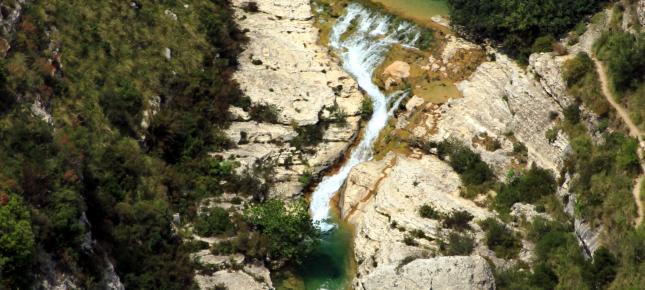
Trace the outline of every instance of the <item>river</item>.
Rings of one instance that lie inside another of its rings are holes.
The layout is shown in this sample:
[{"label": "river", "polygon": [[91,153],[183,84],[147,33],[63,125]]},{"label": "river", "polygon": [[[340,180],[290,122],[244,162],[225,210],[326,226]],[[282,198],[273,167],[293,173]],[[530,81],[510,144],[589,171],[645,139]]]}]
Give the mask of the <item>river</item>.
[{"label": "river", "polygon": [[391,45],[398,43],[408,46],[414,46],[418,41],[420,35],[417,26],[407,21],[401,21],[389,15],[365,7],[353,2],[347,7],[344,15],[335,23],[330,36],[330,47],[341,57],[343,68],[352,76],[373,102],[373,114],[367,123],[362,138],[340,169],[332,175],[324,177],[313,192],[310,207],[313,219],[324,234],[320,247],[312,257],[304,264],[299,273],[304,280],[306,289],[327,289],[332,290],[348,288],[351,277],[351,262],[352,258],[351,243],[352,238],[349,229],[338,222],[338,217],[332,214],[330,202],[332,198],[339,190],[348,176],[352,168],[361,163],[372,159],[372,149],[374,142],[392,114],[394,110],[405,97],[408,92],[400,92],[386,96],[372,80],[373,72],[383,60]]}]

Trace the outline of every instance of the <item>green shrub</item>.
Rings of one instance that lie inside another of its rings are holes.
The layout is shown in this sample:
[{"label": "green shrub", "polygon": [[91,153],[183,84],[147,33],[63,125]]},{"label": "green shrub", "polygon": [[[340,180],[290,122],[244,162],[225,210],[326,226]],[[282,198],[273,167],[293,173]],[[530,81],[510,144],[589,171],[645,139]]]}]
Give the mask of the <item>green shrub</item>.
[{"label": "green shrub", "polygon": [[361,103],[361,107],[360,112],[362,119],[367,120],[372,116],[373,112],[373,103],[372,99],[368,97],[364,97]]},{"label": "green shrub", "polygon": [[573,104],[566,107],[563,112],[565,118],[568,122],[572,124],[576,124],[580,122],[581,112],[579,106],[575,104]]},{"label": "green shrub", "polygon": [[620,93],[624,93],[629,90],[635,90],[645,79],[645,33],[633,35],[628,32],[616,31],[604,32],[594,45],[594,51],[599,58],[606,62],[609,73],[614,89]]},{"label": "green shrub", "polygon": [[549,52],[553,51],[553,46],[556,41],[556,39],[551,35],[545,35],[547,36],[542,36],[537,38],[534,42],[532,46],[531,51],[534,53]]},{"label": "green shrub", "polygon": [[405,235],[403,241],[405,245],[412,246],[417,246],[418,244],[418,243],[414,238],[414,237],[409,235]]},{"label": "green shrub", "polygon": [[560,130],[558,127],[553,127],[545,131],[545,138],[550,142],[548,143],[553,143],[557,138],[558,134]]},{"label": "green shrub", "polygon": [[489,249],[494,251],[497,257],[505,259],[512,259],[517,257],[522,246],[520,240],[513,231],[509,229],[503,224],[492,217],[481,222],[482,227],[486,234],[486,243]]},{"label": "green shrub", "polygon": [[449,157],[449,162],[452,168],[458,173],[459,173],[462,181],[465,185],[483,185],[481,184],[492,182],[494,178],[494,174],[488,165],[482,160],[480,155],[474,152],[468,147],[453,140],[449,140],[438,143],[438,155],[443,158]]},{"label": "green shrub", "polygon": [[472,221],[473,217],[469,212],[465,211],[454,211],[444,219],[443,224],[444,227],[453,229],[461,231],[471,229],[469,222]]},{"label": "green shrub", "polygon": [[200,236],[204,236],[208,237],[218,235],[225,233],[230,230],[232,230],[233,226],[230,220],[229,215],[227,211],[221,208],[216,207],[211,209],[205,214],[199,217],[195,225],[195,230]]},{"label": "green shrub", "polygon": [[422,217],[430,219],[439,219],[441,216],[439,212],[437,211],[430,205],[424,204],[426,205],[422,205],[419,210],[419,215]]},{"label": "green shrub", "polygon": [[258,104],[256,105],[252,105],[249,111],[249,114],[253,120],[260,122],[273,123],[277,123],[278,121],[279,109],[274,105]]},{"label": "green shrub", "polygon": [[534,165],[530,169],[515,177],[506,184],[502,185],[495,199],[495,209],[501,213],[509,213],[511,206],[518,202],[529,203],[533,203],[539,200],[540,198],[554,194],[556,192],[557,186],[556,180],[550,171],[540,168]]},{"label": "green shrub", "polygon": [[445,241],[442,240],[440,243],[440,249],[443,254],[449,256],[457,256],[470,255],[474,248],[474,239],[468,235],[454,232],[451,232]]},{"label": "green shrub", "polygon": [[268,246],[268,255],[273,259],[290,261],[296,263],[301,263],[306,256],[316,247],[320,233],[314,225],[309,215],[307,203],[301,200],[285,205],[283,201],[273,199],[263,203],[254,205],[244,212],[244,216],[249,225],[254,227],[269,241]]}]

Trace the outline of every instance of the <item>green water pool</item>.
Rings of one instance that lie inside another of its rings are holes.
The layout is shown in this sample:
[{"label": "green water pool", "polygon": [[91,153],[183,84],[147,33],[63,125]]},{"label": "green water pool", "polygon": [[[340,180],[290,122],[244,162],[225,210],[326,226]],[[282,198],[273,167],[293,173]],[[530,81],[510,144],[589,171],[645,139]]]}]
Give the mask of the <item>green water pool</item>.
[{"label": "green water pool", "polygon": [[347,226],[342,225],[323,235],[318,247],[299,267],[293,269],[291,279],[288,277],[276,277],[276,288],[279,290],[317,290],[321,289],[334,290],[341,290],[350,289],[351,277],[354,273],[353,252],[351,248],[352,240],[352,232]]},{"label": "green water pool", "polygon": [[449,15],[449,8],[446,0],[370,0],[382,5],[391,12],[400,16],[416,21],[423,22],[428,21],[430,17],[440,15]]}]

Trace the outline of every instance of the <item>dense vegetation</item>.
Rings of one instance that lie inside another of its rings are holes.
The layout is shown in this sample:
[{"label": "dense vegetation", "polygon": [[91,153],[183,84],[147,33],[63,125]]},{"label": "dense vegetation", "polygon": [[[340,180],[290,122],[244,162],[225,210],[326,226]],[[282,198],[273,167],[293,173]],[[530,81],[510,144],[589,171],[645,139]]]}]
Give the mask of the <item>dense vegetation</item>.
[{"label": "dense vegetation", "polygon": [[614,29],[604,33],[594,45],[594,52],[600,60],[604,62],[610,78],[611,85],[613,90],[620,99],[618,100],[628,108],[635,123],[643,129],[645,129],[645,32],[634,34],[629,33],[618,29]]},{"label": "dense vegetation", "polygon": [[521,61],[526,61],[531,52],[550,51],[553,44],[554,37],[558,37],[567,32],[588,15],[599,10],[605,0],[572,0],[568,1],[552,0],[501,0],[497,1],[477,0],[448,0],[451,9],[450,14],[452,22],[474,36],[492,39],[496,41],[512,56],[516,57]]},{"label": "dense vegetation", "polygon": [[[196,217],[196,203],[199,198],[234,190],[263,200],[264,186],[250,174],[239,176],[234,173],[236,162],[208,157],[207,153],[225,148],[229,144],[219,130],[226,125],[226,112],[230,104],[243,102],[236,84],[231,78],[244,37],[232,20],[232,13],[226,0],[194,1],[47,1],[39,0],[26,5],[6,59],[0,61],[0,209],[2,236],[0,243],[0,289],[27,289],[40,271],[42,259],[51,259],[56,269],[71,274],[82,287],[92,289],[101,283],[104,257],[110,257],[126,288],[147,289],[192,289],[193,267],[177,233],[171,223],[173,212],[180,212],[183,220],[190,221]],[[218,233],[231,228],[221,212],[214,211],[204,222],[198,223],[200,232]],[[37,100],[52,115],[51,124],[32,113],[29,106]],[[98,242],[94,246],[85,239],[88,234]]]}]

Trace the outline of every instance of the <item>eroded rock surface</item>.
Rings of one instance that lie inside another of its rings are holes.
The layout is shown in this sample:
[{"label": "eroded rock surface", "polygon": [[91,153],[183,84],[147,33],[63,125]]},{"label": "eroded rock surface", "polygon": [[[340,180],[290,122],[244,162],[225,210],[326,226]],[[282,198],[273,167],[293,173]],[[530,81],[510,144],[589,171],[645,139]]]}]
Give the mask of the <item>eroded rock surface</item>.
[{"label": "eroded rock surface", "polygon": [[361,289],[370,290],[375,289],[393,289],[402,290],[425,289],[442,289],[449,290],[474,289],[490,290],[495,289],[495,282],[492,271],[486,260],[481,257],[476,256],[472,257],[454,256],[455,257],[440,257],[429,259],[418,259],[399,267],[393,265],[381,268],[367,276]]},{"label": "eroded rock surface", "polygon": [[[254,121],[246,110],[235,107],[231,108],[231,115],[235,121],[226,132],[230,139],[236,144],[236,148],[218,154],[227,158],[232,156],[242,163],[242,170],[261,164],[273,164],[275,172],[272,176],[270,194],[277,197],[290,197],[299,193],[303,187],[298,180],[305,173],[316,175],[336,162],[348,148],[358,132],[360,107],[363,96],[353,79],[343,71],[329,55],[328,49],[317,44],[318,32],[313,25],[310,4],[305,0],[257,1],[259,12],[247,12],[240,8],[247,1],[235,0],[233,4],[236,8],[238,22],[242,29],[248,29],[249,45],[239,58],[240,66],[234,77],[240,84],[241,89],[254,105],[264,105],[277,109],[277,124]],[[297,126],[314,126],[327,127],[321,142],[304,150],[293,147],[291,141],[298,136]],[[333,110],[347,116],[345,124],[331,122]]]},{"label": "eroded rock surface", "polygon": [[[390,286],[381,289],[414,289],[416,288],[395,288],[397,284],[412,287],[416,284],[401,284],[401,277],[395,269],[407,259],[431,256],[437,245],[432,239],[439,239],[447,233],[439,221],[421,217],[418,212],[421,205],[427,204],[446,214],[460,210],[469,211],[478,221],[494,215],[490,212],[459,196],[459,187],[461,183],[458,175],[444,162],[434,156],[417,154],[408,157],[392,153],[382,160],[366,162],[353,169],[342,192],[340,204],[342,217],[355,226],[354,252],[358,265],[358,275],[354,282],[355,289],[378,289],[378,280]],[[420,269],[416,272],[410,268],[409,275],[418,275],[412,283],[435,279],[440,280],[437,271]],[[413,231],[421,231],[427,239],[416,239],[417,245],[411,245],[403,240]],[[460,289],[481,289],[468,287]]]}]

